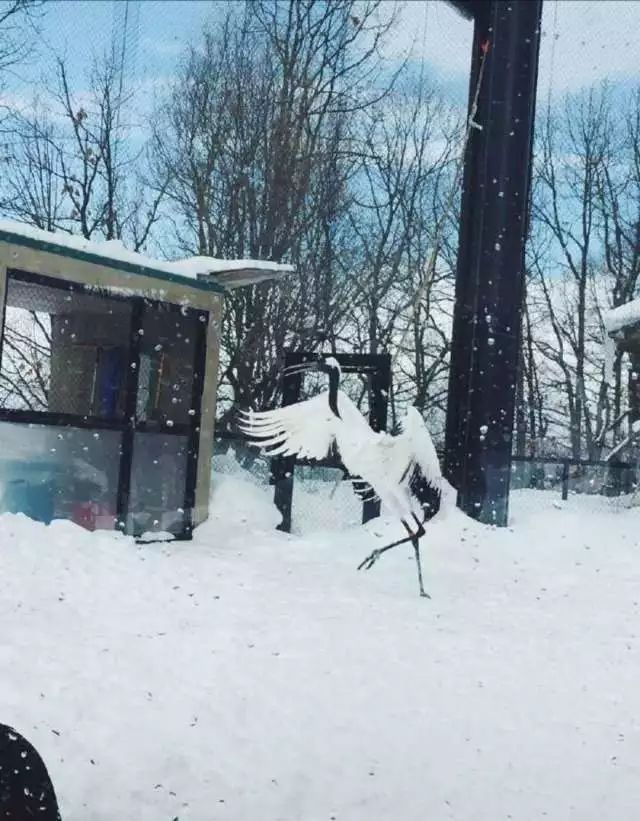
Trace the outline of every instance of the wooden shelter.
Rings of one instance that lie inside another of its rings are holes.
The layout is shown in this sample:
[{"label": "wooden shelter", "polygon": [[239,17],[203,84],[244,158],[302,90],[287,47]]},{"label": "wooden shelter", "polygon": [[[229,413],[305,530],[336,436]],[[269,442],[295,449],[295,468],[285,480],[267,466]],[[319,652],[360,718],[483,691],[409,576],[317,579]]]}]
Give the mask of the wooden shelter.
[{"label": "wooden shelter", "polygon": [[88,528],[118,528],[137,537],[153,534],[153,538],[190,538],[193,527],[207,518],[216,399],[220,318],[225,290],[290,273],[291,266],[251,260],[226,261],[201,256],[169,263],[127,251],[119,241],[91,242],[65,234],[54,234],[9,221],[0,221],[0,297],[3,306],[0,363],[0,512],[20,512],[45,523],[57,518],[68,518]]}]

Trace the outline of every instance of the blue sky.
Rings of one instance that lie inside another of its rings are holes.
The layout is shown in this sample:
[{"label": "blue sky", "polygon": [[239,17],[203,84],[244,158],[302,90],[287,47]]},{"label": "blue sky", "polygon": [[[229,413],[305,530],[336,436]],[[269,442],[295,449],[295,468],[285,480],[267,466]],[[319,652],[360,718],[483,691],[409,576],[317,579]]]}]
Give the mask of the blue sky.
[{"label": "blue sky", "polygon": [[[93,58],[111,47],[121,33],[126,12],[128,21],[127,87],[134,95],[128,120],[132,126],[142,125],[141,117],[152,114],[155,99],[171,81],[181,54],[189,44],[197,44],[204,24],[220,18],[231,5],[223,0],[50,0],[46,0],[32,56],[27,66],[22,66],[4,93],[10,102],[29,105],[35,91],[42,89],[42,78],[50,81],[55,57],[62,54],[66,58],[73,88],[80,93],[87,84],[87,70]],[[549,100],[557,99],[564,91],[576,91],[607,75],[627,88],[640,83],[640,63],[636,39],[640,26],[640,0],[545,0],[542,30],[538,104],[541,113]],[[410,55],[412,60],[423,63],[430,77],[435,79],[451,103],[462,106],[466,104],[472,25],[442,0],[408,0],[396,4],[390,0],[382,6],[386,14],[398,6],[401,20],[384,48],[391,64]]]},{"label": "blue sky", "polygon": [[[606,75],[630,84],[640,80],[640,63],[638,59],[637,33],[640,29],[640,0],[545,0],[540,67],[540,96],[557,95],[567,90],[575,90]],[[158,86],[173,74],[178,56],[187,44],[197,42],[203,24],[220,16],[230,4],[221,0],[129,0],[130,74],[133,83],[143,88],[152,83]],[[33,84],[50,72],[52,54],[65,54],[76,80],[80,83],[83,71],[91,62],[92,56],[108,47],[122,22],[127,4],[122,0],[49,0],[45,4],[38,46],[30,63],[13,82],[14,93],[24,93],[26,83]],[[466,96],[472,26],[442,0],[410,0],[399,3],[401,16],[395,36],[386,46],[389,59],[399,58],[411,51],[414,59],[423,60],[433,76],[456,98]],[[390,2],[384,7],[389,10],[395,5]]]},{"label": "blue sky", "polygon": [[[73,85],[80,92],[87,84],[86,74],[93,58],[108,49],[121,30],[127,8],[129,40],[127,84],[135,96],[129,122],[135,127],[136,115],[151,114],[155,94],[162,91],[171,80],[180,55],[188,45],[198,43],[203,26],[220,18],[230,5],[222,0],[116,0],[48,0],[45,4],[35,50],[29,62],[13,79],[8,93],[28,104],[42,77],[50,79],[55,55],[66,56]],[[607,76],[626,89],[640,83],[640,61],[638,57],[637,34],[640,30],[640,0],[545,0],[541,44],[538,110],[542,114],[547,100],[556,98],[566,91],[575,91]],[[410,55],[413,60],[421,62],[446,93],[451,103],[464,106],[466,101],[472,32],[472,25],[442,0],[410,0],[400,4],[400,20],[393,38],[386,44],[386,54],[391,62]],[[394,4],[390,2],[383,9],[390,11]]]},{"label": "blue sky", "polygon": [[[49,74],[53,56],[64,55],[74,81],[80,82],[93,57],[108,48],[121,29],[127,5],[123,0],[46,0],[36,49],[28,66],[21,69],[14,82],[14,91],[23,93],[27,87],[37,85],[40,78]],[[230,4],[222,0],[128,0],[128,16],[130,76],[143,87],[151,81],[156,84],[171,77],[180,54],[189,43],[197,43],[203,25],[223,15]],[[443,86],[462,102],[466,96],[471,26],[444,3],[437,0],[400,3],[401,18],[397,32],[387,45],[387,56],[392,60],[406,56],[410,50],[414,59],[422,60]],[[439,48],[446,45],[444,62]],[[390,10],[394,4],[390,3],[384,8]]]},{"label": "blue sky", "polygon": [[52,56],[64,55],[75,78],[80,79],[85,68],[90,65],[94,56],[109,48],[113,39],[117,39],[128,8],[131,73],[141,82],[150,77],[155,79],[173,74],[176,58],[188,43],[196,41],[204,23],[222,13],[227,3],[204,0],[131,0],[128,4],[119,0],[47,0],[40,23],[40,32],[30,64],[22,73],[24,80],[36,83],[41,74],[48,71]]}]

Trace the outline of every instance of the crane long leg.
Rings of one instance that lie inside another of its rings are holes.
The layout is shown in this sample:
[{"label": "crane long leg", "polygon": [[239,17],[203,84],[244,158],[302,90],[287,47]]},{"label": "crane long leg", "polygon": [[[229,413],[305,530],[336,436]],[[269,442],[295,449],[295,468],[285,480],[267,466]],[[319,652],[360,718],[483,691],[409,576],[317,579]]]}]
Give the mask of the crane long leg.
[{"label": "crane long leg", "polygon": [[372,567],[381,555],[392,548],[408,542],[413,544],[418,574],[420,596],[430,598],[429,594],[424,590],[423,579],[419,546],[419,539],[425,533],[423,525],[415,515],[413,516],[419,529],[414,533],[406,521],[402,520],[403,525],[407,531],[408,537],[396,541],[384,547],[374,550],[369,556],[364,559],[358,567],[358,570],[364,568],[368,570]]},{"label": "crane long leg", "polygon": [[425,592],[423,582],[420,554],[419,543],[419,538],[415,537],[412,541],[414,549],[417,567],[419,584],[420,592],[421,597],[431,598],[429,594]]},{"label": "crane long leg", "polygon": [[[420,537],[425,534],[424,523],[420,521],[414,512],[412,515],[416,523],[418,529],[416,532],[416,536]],[[406,523],[404,527],[407,527]]]},{"label": "crane long leg", "polygon": [[413,532],[411,535],[396,541],[382,548],[379,548],[375,550],[361,562],[357,569],[359,570],[363,568],[370,569],[380,556],[383,553],[396,546],[410,542],[414,537]]},{"label": "crane long leg", "polygon": [[[418,575],[420,594],[421,597],[431,598],[428,593],[425,592],[424,588],[420,554],[419,541],[420,537],[425,534],[425,530],[423,524],[414,513],[412,515],[418,528],[411,540],[414,548]],[[411,533],[409,526],[403,520],[403,523],[408,532]]]}]

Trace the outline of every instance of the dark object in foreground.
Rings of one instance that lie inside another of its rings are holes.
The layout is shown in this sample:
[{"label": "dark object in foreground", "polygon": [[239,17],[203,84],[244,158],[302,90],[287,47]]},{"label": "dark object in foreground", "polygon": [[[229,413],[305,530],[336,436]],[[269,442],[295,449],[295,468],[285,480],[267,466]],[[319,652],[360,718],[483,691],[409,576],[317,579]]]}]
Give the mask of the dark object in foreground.
[{"label": "dark object in foreground", "polygon": [[42,758],[33,746],[15,730],[0,723],[0,820],[10,819],[17,821],[27,821],[33,817],[43,821],[61,821],[54,788]]}]

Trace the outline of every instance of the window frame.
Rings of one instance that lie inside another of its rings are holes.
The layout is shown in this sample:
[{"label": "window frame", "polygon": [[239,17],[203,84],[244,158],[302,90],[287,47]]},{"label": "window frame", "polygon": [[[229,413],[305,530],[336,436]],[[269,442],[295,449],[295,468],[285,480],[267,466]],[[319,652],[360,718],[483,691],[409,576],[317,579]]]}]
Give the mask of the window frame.
[{"label": "window frame", "polygon": [[[2,355],[10,280],[16,280],[73,293],[80,293],[131,304],[132,308],[129,321],[128,340],[128,360],[132,366],[127,371],[124,387],[124,413],[122,417],[109,417],[80,414],[0,408],[0,422],[8,422],[80,429],[100,429],[121,432],[122,448],[119,467],[116,512],[116,529],[127,532],[135,433],[145,433],[169,436],[187,436],[188,448],[183,511],[183,531],[174,537],[178,540],[191,538],[194,525],[193,512],[195,506],[199,451],[202,399],[205,378],[207,335],[210,313],[207,309],[190,307],[137,294],[132,295],[115,293],[107,287],[99,287],[16,268],[7,268],[2,308],[0,335],[0,363]],[[137,406],[141,340],[138,330],[142,325],[145,311],[161,308],[174,312],[202,319],[194,324],[195,332],[190,408],[194,412],[189,422],[169,424],[155,420],[143,421],[137,419]]]}]

